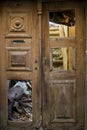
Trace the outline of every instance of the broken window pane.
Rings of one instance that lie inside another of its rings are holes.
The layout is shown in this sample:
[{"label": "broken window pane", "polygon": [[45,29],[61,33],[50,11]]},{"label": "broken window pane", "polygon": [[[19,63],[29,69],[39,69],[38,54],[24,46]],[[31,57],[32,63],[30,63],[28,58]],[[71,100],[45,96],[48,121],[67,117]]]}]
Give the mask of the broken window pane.
[{"label": "broken window pane", "polygon": [[50,38],[54,38],[65,37],[75,37],[75,10],[73,9],[69,10],[63,10],[55,12],[50,12],[49,15],[49,34]]},{"label": "broken window pane", "polygon": [[68,47],[63,47],[61,48],[52,48],[51,51],[51,60],[50,64],[51,62],[51,67],[52,69],[65,70],[75,70],[75,48],[71,47],[66,48]]},{"label": "broken window pane", "polygon": [[32,82],[31,80],[27,81],[13,80],[9,80],[8,83],[9,81],[8,86],[8,120],[15,121],[32,121]]}]

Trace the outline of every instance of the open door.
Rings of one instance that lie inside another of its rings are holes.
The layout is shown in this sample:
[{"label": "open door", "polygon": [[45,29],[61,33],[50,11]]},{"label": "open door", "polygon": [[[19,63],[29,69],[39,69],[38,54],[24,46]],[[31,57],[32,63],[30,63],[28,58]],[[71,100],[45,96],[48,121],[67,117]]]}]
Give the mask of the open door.
[{"label": "open door", "polygon": [[42,45],[43,51],[43,77],[44,75],[43,84],[43,126],[44,130],[77,130],[75,129],[83,130],[84,128],[84,50],[85,46],[84,41],[84,10],[79,3],[71,2],[72,3],[64,2],[50,2],[49,4],[47,3],[43,3],[42,25],[42,39],[43,47]]}]

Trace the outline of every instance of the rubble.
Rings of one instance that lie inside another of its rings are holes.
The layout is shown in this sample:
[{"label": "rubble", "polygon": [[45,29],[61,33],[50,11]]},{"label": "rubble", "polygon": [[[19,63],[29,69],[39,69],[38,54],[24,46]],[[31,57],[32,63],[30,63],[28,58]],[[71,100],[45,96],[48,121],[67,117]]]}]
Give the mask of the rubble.
[{"label": "rubble", "polygon": [[17,82],[13,85],[13,83],[10,83],[10,85],[8,91],[8,119],[12,121],[16,120],[19,121],[24,121],[29,120],[27,121],[32,121],[32,82],[30,81],[14,81],[12,82]]}]

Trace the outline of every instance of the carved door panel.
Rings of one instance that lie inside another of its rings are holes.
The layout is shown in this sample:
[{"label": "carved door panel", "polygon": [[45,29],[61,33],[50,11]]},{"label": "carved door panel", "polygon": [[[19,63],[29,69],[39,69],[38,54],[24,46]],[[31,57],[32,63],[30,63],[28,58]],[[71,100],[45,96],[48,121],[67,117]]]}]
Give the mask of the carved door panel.
[{"label": "carved door panel", "polygon": [[[38,18],[37,11],[37,4],[36,2],[28,1],[6,1],[2,3],[2,13],[1,17],[2,21],[1,20],[2,25],[1,29],[2,31],[0,35],[2,39],[1,48],[1,75],[0,73],[1,81],[1,95],[2,103],[0,100],[0,111],[2,116],[1,120],[4,120],[0,122],[2,122],[2,126],[0,129],[3,129],[8,127],[9,130],[15,130],[19,129],[26,130],[30,129],[33,127],[37,127],[40,117],[40,95],[39,80],[39,52],[38,31],[38,26],[37,22]],[[22,88],[20,88],[16,86],[20,86]]]},{"label": "carved door panel", "polygon": [[[84,128],[84,46],[85,48],[84,39],[84,31],[83,27],[84,11],[80,4],[64,2],[57,2],[55,3],[43,4],[42,25],[43,25],[42,32],[43,32],[42,39],[44,51],[43,52],[43,71],[44,77],[43,82],[43,124],[44,130],[74,130],[79,129],[83,130]],[[45,27],[47,29],[44,29],[44,25]]]}]

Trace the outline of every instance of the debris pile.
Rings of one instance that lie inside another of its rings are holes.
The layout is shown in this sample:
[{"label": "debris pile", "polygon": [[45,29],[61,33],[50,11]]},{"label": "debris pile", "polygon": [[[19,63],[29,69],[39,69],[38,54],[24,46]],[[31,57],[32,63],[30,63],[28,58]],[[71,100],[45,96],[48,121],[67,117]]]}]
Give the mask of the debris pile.
[{"label": "debris pile", "polygon": [[32,82],[30,81],[14,81],[17,82],[13,85],[14,84],[10,84],[8,91],[8,119],[12,121],[16,120],[19,121],[17,120],[21,121],[24,121],[29,120],[27,121],[32,121]]}]

